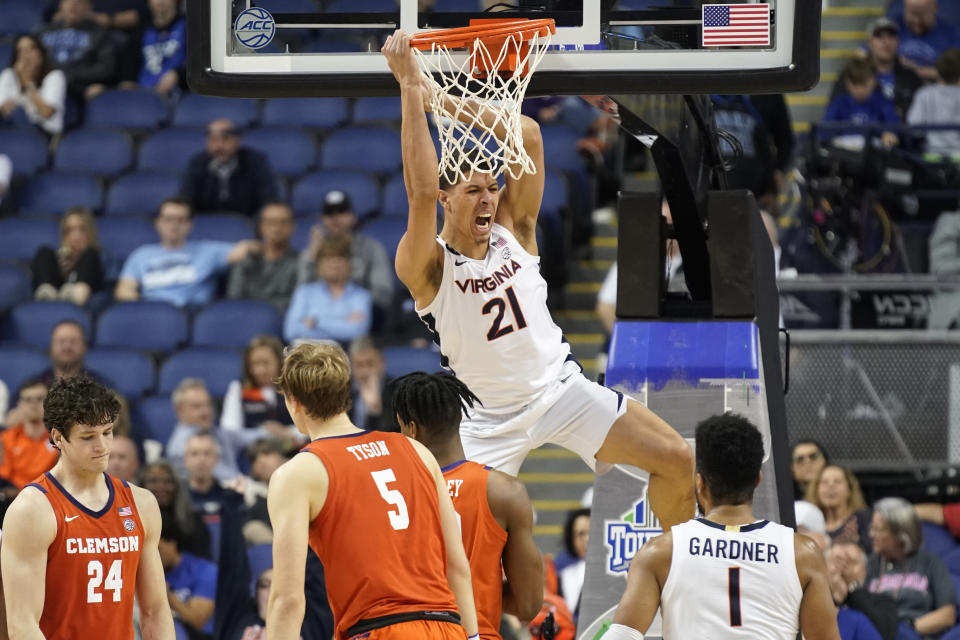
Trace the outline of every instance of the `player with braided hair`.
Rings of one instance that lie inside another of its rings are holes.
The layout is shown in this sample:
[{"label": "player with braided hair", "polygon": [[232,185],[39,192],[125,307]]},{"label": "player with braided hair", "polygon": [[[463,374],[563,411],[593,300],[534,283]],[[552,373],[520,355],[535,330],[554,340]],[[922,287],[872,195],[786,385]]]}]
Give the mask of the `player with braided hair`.
[{"label": "player with braided hair", "polygon": [[[533,538],[533,517],[531,504],[524,486],[518,479],[466,459],[459,435],[461,416],[480,402],[466,384],[451,374],[415,372],[398,378],[392,386],[394,407],[402,433],[418,441],[429,449],[440,465],[455,509],[459,517],[464,545],[470,565],[480,633],[482,640],[500,639],[498,629],[502,610],[515,615],[526,624],[540,609],[543,599],[542,560]],[[502,580],[501,563],[507,580]]]}]

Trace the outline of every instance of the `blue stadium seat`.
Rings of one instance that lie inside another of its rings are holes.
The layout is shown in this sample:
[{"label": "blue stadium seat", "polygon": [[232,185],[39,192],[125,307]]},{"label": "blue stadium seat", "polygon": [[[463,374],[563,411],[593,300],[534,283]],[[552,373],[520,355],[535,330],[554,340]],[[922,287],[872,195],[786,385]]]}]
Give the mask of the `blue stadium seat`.
[{"label": "blue stadium seat", "polygon": [[20,303],[32,298],[32,285],[30,272],[20,265],[8,262],[0,262],[0,313]]},{"label": "blue stadium seat", "polygon": [[30,218],[7,218],[0,220],[0,254],[3,258],[30,261],[38,248],[42,246],[59,247],[59,234],[57,221],[45,218],[34,219]]},{"label": "blue stadium seat", "polygon": [[329,191],[339,189],[347,193],[350,197],[356,214],[360,217],[368,216],[380,209],[380,190],[375,177],[365,171],[347,170],[323,170],[305,176],[297,182],[293,189],[291,202],[294,210],[298,215],[316,214],[321,211],[324,198]]},{"label": "blue stadium seat", "polygon": [[316,153],[316,146],[310,135],[302,129],[291,127],[265,127],[252,130],[243,136],[243,144],[260,151],[267,156],[273,168],[279,175],[287,177],[297,177],[311,170],[314,164]]},{"label": "blue stadium seat", "polygon": [[170,395],[163,396],[151,396],[145,397],[136,402],[132,408],[132,420],[136,430],[140,432],[141,438],[153,440],[159,442],[165,446],[169,439],[176,425],[177,421]]},{"label": "blue stadium seat", "polygon": [[388,257],[392,265],[398,244],[406,229],[406,219],[391,218],[373,219],[363,226],[360,232],[364,235],[377,240],[383,245]]},{"label": "blue stadium seat", "polygon": [[150,351],[171,351],[186,342],[188,333],[187,319],[182,310],[167,303],[150,301],[117,303],[103,312],[98,319],[95,343],[96,347],[119,347],[139,349]]},{"label": "blue stadium seat", "polygon": [[245,348],[251,339],[258,335],[268,335],[281,336],[282,318],[277,310],[269,303],[250,300],[231,300],[212,304],[201,311],[194,317],[191,344],[198,347],[203,346]]},{"label": "blue stadium seat", "polygon": [[142,217],[116,217],[102,223],[98,231],[102,249],[109,257],[121,262],[126,259],[133,250],[146,244],[158,243],[159,239],[152,220]]},{"label": "blue stadium seat", "polygon": [[290,242],[292,248],[298,252],[306,249],[309,243],[310,235],[310,230],[314,223],[318,223],[314,217],[303,217],[295,219],[295,230]]},{"label": "blue stadium seat", "polygon": [[160,204],[164,199],[176,196],[179,191],[180,176],[176,172],[148,170],[133,172],[122,176],[112,183],[107,193],[105,214],[113,216],[152,216],[156,214]]},{"label": "blue stadium seat", "polygon": [[80,173],[91,173],[97,175],[112,177],[121,173],[132,165],[133,155],[133,147],[129,137],[124,131],[113,129],[92,129],[84,128],[68,133],[59,143],[54,160],[54,166],[56,170]]},{"label": "blue stadium seat", "polygon": [[247,557],[250,568],[251,578],[251,595],[255,595],[255,585],[261,573],[273,567],[272,548],[272,543],[254,545],[247,547]]},{"label": "blue stadium seat", "polygon": [[85,361],[87,368],[99,376],[119,393],[132,400],[149,392],[153,389],[155,382],[155,373],[153,361],[142,352],[134,349],[110,348],[108,349],[92,349],[87,353]]},{"label": "blue stadium seat", "polygon": [[924,522],[922,525],[922,549],[928,552],[941,557],[941,558],[960,547],[957,541],[947,529],[942,526]]},{"label": "blue stadium seat", "polygon": [[10,406],[16,404],[16,395],[22,383],[43,373],[51,365],[45,351],[28,347],[6,345],[0,347],[0,378],[5,384],[10,394]]},{"label": "blue stadium seat", "polygon": [[333,132],[323,143],[320,154],[320,167],[326,169],[356,169],[384,173],[391,173],[401,167],[401,154],[400,135],[395,130],[378,127],[346,127]]},{"label": "blue stadium seat", "polygon": [[581,172],[586,170],[586,165],[584,160],[577,150],[577,143],[581,136],[575,129],[561,125],[542,125],[541,130],[544,149],[544,155],[551,169],[555,171],[572,171]]},{"label": "blue stadium seat", "polygon": [[13,343],[45,349],[49,347],[50,335],[55,325],[64,320],[71,320],[80,324],[88,337],[91,333],[91,321],[87,312],[72,303],[62,302],[25,302],[13,308],[10,312],[6,322],[6,329],[3,334],[5,339]]},{"label": "blue stadium seat", "polygon": [[143,169],[150,169],[168,171],[184,171],[191,157],[196,153],[205,149],[205,135],[202,129],[193,128],[175,129],[160,129],[143,142],[140,148],[138,159],[138,168]]},{"label": "blue stadium seat", "polygon": [[9,157],[13,165],[13,172],[18,175],[30,175],[45,168],[48,164],[47,147],[47,141],[41,133],[34,129],[16,128],[0,129],[0,151]]},{"label": "blue stadium seat", "polygon": [[243,357],[238,351],[206,347],[186,349],[172,355],[161,365],[159,373],[158,390],[160,394],[170,394],[185,377],[197,377],[204,380],[211,395],[217,397],[224,396],[230,383],[241,378],[243,374]]},{"label": "blue stadium seat", "polygon": [[440,358],[440,353],[429,347],[425,348],[394,346],[383,349],[386,376],[395,378],[408,373],[417,371],[434,372],[442,370]]},{"label": "blue stadium seat", "polygon": [[37,175],[27,182],[20,191],[19,204],[20,210],[38,214],[60,215],[70,208],[76,206],[86,206],[98,211],[103,205],[103,189],[98,179],[93,176],[53,171]]},{"label": "blue stadium seat", "polygon": [[87,127],[118,127],[147,130],[156,129],[167,121],[169,108],[165,100],[152,91],[146,90],[111,90],[103,93],[88,102],[85,111],[84,122]]},{"label": "blue stadium seat", "polygon": [[408,211],[408,201],[402,171],[391,177],[384,186],[382,193],[382,206],[381,210],[384,217],[393,217],[406,218]]},{"label": "blue stadium seat", "polygon": [[191,240],[208,240],[230,242],[252,239],[256,236],[252,222],[244,216],[233,214],[200,214],[193,217],[193,228],[190,235]]},{"label": "blue stadium seat", "polygon": [[258,106],[256,100],[207,96],[196,94],[186,94],[176,107],[173,119],[173,125],[180,127],[205,127],[214,120],[227,117],[237,128],[244,129],[250,126],[259,119]]},{"label": "blue stadium seat", "polygon": [[12,41],[8,40],[0,40],[0,60],[5,64],[9,64],[9,62],[12,58],[12,56],[14,49],[14,45]]},{"label": "blue stadium seat", "polygon": [[545,179],[543,198],[541,204],[541,211],[559,212],[570,208],[570,200],[569,187],[565,177],[562,173],[552,170],[546,170],[544,178]]},{"label": "blue stadium seat", "polygon": [[366,124],[389,121],[399,121],[401,117],[401,106],[399,97],[359,97],[354,104],[352,121],[357,124]]},{"label": "blue stadium seat", "polygon": [[344,98],[336,97],[332,98],[280,98],[267,100],[264,105],[262,124],[272,126],[300,126],[312,128],[334,128],[346,122],[349,116],[349,101]]},{"label": "blue stadium seat", "polygon": [[[43,12],[46,5],[41,2],[21,1],[19,2],[5,2],[0,7],[3,17],[0,21],[0,36],[14,36],[24,33],[32,33],[44,23]],[[2,63],[5,68],[8,64],[10,59],[3,59]]]}]

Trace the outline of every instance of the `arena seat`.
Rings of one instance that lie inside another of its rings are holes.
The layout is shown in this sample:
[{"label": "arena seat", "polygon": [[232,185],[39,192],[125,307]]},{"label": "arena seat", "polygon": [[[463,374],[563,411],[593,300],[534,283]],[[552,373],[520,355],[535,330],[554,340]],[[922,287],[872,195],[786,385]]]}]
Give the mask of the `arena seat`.
[{"label": "arena seat", "polygon": [[198,347],[183,350],[175,353],[165,360],[160,367],[158,385],[158,393],[163,394],[170,394],[185,377],[196,377],[204,380],[211,395],[215,397],[224,396],[230,383],[243,377],[243,359],[241,354],[235,350],[231,350],[206,347]]},{"label": "arena seat", "polygon": [[163,125],[168,119],[169,107],[164,99],[151,90],[109,90],[97,96],[87,103],[84,116],[84,122],[87,127],[109,126],[143,130],[154,130]]},{"label": "arena seat", "polygon": [[305,130],[292,127],[263,127],[252,130],[243,136],[244,144],[265,154],[269,160],[272,167],[279,175],[286,177],[295,177],[305,174],[313,168],[316,154],[316,147],[310,135]]},{"label": "arena seat", "polygon": [[550,169],[556,171],[586,171],[586,165],[584,160],[577,150],[577,143],[581,136],[575,129],[562,125],[542,125],[541,129],[544,151],[544,157],[549,159]]},{"label": "arena seat", "polygon": [[255,231],[252,222],[245,216],[227,213],[212,213],[210,214],[198,214],[193,216],[193,228],[190,235],[190,240],[205,240],[229,242],[236,242],[255,238]]},{"label": "arena seat", "polygon": [[54,159],[54,168],[60,171],[89,174],[110,177],[118,175],[130,167],[133,160],[133,147],[130,138],[124,131],[115,129],[95,129],[85,128],[71,131],[59,143]]},{"label": "arena seat", "polygon": [[12,407],[16,402],[16,395],[22,383],[43,373],[51,365],[45,351],[28,347],[7,345],[0,347],[0,381],[3,381],[7,388],[11,398],[10,403]]},{"label": "arena seat", "polygon": [[176,172],[149,170],[145,171],[136,171],[122,176],[113,182],[107,192],[105,214],[112,216],[154,216],[163,200],[167,198],[176,196],[179,190],[180,177]]},{"label": "arena seat", "polygon": [[11,310],[6,321],[6,329],[3,333],[4,339],[14,343],[44,349],[48,348],[51,333],[55,325],[64,320],[69,320],[79,323],[88,337],[91,333],[91,319],[86,311],[72,303],[53,301],[32,301],[22,303]]},{"label": "arena seat", "polygon": [[44,136],[35,129],[16,128],[0,129],[0,151],[9,157],[13,166],[13,170],[16,175],[30,175],[45,168],[48,163],[47,141]]},{"label": "arena seat", "polygon": [[363,226],[360,232],[364,235],[377,240],[383,245],[388,257],[392,264],[399,242],[406,230],[406,219],[390,218],[373,219]]},{"label": "arena seat", "polygon": [[165,446],[169,439],[177,423],[176,415],[169,395],[161,396],[155,395],[142,398],[134,404],[131,411],[133,424],[136,425],[136,430],[142,439],[156,440]]},{"label": "arena seat", "polygon": [[275,126],[300,126],[310,128],[320,128],[327,129],[336,127],[346,122],[349,116],[349,101],[344,98],[279,98],[267,100],[264,105],[262,121],[264,125]]},{"label": "arena seat", "polygon": [[138,157],[138,168],[181,172],[185,170],[192,156],[196,153],[203,150],[205,146],[205,135],[203,129],[191,128],[171,128],[158,130],[141,144]]},{"label": "arena seat", "polygon": [[375,177],[365,171],[328,169],[319,171],[306,175],[295,184],[292,193],[292,206],[297,215],[308,215],[320,213],[324,198],[329,191],[342,190],[350,196],[354,210],[358,217],[369,216],[380,209],[380,190]]},{"label": "arena seat", "polygon": [[131,400],[138,398],[150,392],[154,388],[156,375],[153,361],[141,351],[132,349],[116,348],[100,348],[91,350],[87,353],[85,361],[87,368],[98,375],[113,388],[121,394]]},{"label": "arena seat", "polygon": [[251,576],[251,593],[255,594],[255,584],[261,573],[273,566],[272,551],[272,544],[268,543],[264,544],[252,545],[247,548],[247,555]]},{"label": "arena seat", "polygon": [[29,262],[39,247],[44,246],[59,247],[59,234],[57,221],[47,218],[7,218],[0,220],[0,255],[7,259],[15,259]]},{"label": "arena seat", "polygon": [[386,376],[395,378],[405,374],[417,371],[434,372],[442,370],[440,353],[430,348],[422,348],[399,346],[385,347],[383,352]]},{"label": "arena seat", "polygon": [[20,303],[31,299],[32,293],[31,275],[28,270],[19,265],[8,262],[0,262],[0,313]]},{"label": "arena seat", "polygon": [[188,333],[187,319],[181,310],[165,302],[147,301],[118,303],[105,310],[98,319],[95,344],[98,348],[105,347],[121,347],[164,352],[171,351],[186,342]]},{"label": "arena seat", "polygon": [[22,210],[37,214],[51,214],[60,215],[73,206],[84,206],[98,211],[103,203],[103,190],[99,181],[94,176],[54,171],[36,175],[27,182],[20,191],[18,206]]},{"label": "arena seat", "polygon": [[389,96],[391,97],[359,97],[354,104],[352,122],[356,124],[367,124],[387,122],[399,122],[401,118],[401,105],[399,97]]},{"label": "arena seat", "polygon": [[249,99],[228,98],[208,96],[190,93],[184,96],[175,108],[173,119],[173,125],[179,127],[205,127],[214,120],[224,118],[229,119],[239,129],[245,129],[257,122],[259,118],[257,101]]},{"label": "arena seat", "polygon": [[568,183],[564,175],[557,171],[547,170],[544,177],[545,181],[543,197],[541,204],[541,211],[546,210],[560,212],[570,208],[570,196]]},{"label": "arena seat", "polygon": [[[0,5],[0,10],[2,10],[3,20],[0,20],[0,36],[15,36],[25,33],[34,33],[36,29],[45,23],[43,13],[46,4],[38,2],[24,2],[6,2]],[[9,57],[2,62],[6,67]]]},{"label": "arena seat", "polygon": [[943,557],[960,547],[958,543],[945,527],[925,522],[922,525],[922,548],[928,552],[938,556]]},{"label": "arena seat", "polygon": [[195,315],[193,323],[191,344],[198,347],[203,346],[245,348],[251,339],[258,335],[267,335],[280,336],[282,332],[282,318],[274,306],[265,302],[250,300],[230,300],[212,304]]},{"label": "arena seat", "polygon": [[153,222],[145,217],[116,217],[101,225],[98,230],[102,249],[109,257],[121,261],[125,260],[133,250],[141,246],[159,242]]},{"label": "arena seat", "polygon": [[401,168],[401,150],[400,135],[395,130],[379,127],[344,127],[333,132],[324,142],[320,151],[320,167],[324,169],[356,169],[386,174],[391,173]]}]

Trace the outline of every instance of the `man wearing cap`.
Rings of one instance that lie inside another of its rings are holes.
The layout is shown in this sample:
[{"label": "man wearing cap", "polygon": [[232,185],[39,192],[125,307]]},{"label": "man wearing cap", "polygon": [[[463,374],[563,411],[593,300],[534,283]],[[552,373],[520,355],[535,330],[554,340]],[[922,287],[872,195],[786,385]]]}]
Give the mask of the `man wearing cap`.
[{"label": "man wearing cap", "polygon": [[939,78],[935,65],[939,55],[951,48],[960,47],[960,30],[938,16],[938,0],[903,0],[903,15],[894,17],[900,29],[900,41],[899,54],[904,64],[915,71],[925,82],[934,82]]},{"label": "man wearing cap", "polygon": [[[923,85],[923,81],[916,72],[904,65],[898,54],[900,43],[900,27],[895,21],[887,17],[880,17],[871,24],[868,30],[867,48],[863,52],[873,63],[876,70],[877,83],[885,98],[893,101],[898,115],[904,121],[915,93]],[[834,87],[831,99],[847,92],[844,82],[838,81]]]},{"label": "man wearing cap", "polygon": [[192,157],[184,174],[180,192],[181,197],[190,203],[195,213],[234,212],[253,217],[266,203],[278,200],[277,180],[266,156],[257,151],[241,145],[238,131],[230,120],[224,118],[213,121],[207,126],[205,151],[199,152]]},{"label": "man wearing cap", "polygon": [[301,252],[299,259],[297,284],[304,284],[315,281],[317,277],[315,255],[323,239],[331,235],[344,235],[351,239],[350,281],[368,290],[371,294],[374,306],[382,313],[392,305],[394,276],[392,266],[381,243],[375,239],[363,235],[356,232],[357,217],[348,194],[340,190],[332,190],[325,195],[320,223],[312,226],[309,246]]}]

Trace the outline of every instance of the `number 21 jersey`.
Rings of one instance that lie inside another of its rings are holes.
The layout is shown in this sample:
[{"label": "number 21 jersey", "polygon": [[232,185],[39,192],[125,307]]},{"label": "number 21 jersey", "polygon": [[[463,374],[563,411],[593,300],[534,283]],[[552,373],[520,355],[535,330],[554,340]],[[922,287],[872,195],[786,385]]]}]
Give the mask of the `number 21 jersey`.
[{"label": "number 21 jersey", "polygon": [[125,481],[103,474],[110,493],[105,506],[96,512],[85,507],[66,491],[48,471],[29,485],[44,493],[54,511],[57,521],[57,535],[48,549],[44,606],[39,625],[45,638],[69,640],[80,638],[95,638],[99,640],[133,640],[133,608],[137,574],[145,530],[139,517],[131,488]]}]

